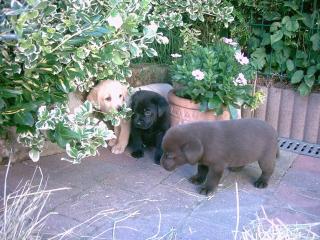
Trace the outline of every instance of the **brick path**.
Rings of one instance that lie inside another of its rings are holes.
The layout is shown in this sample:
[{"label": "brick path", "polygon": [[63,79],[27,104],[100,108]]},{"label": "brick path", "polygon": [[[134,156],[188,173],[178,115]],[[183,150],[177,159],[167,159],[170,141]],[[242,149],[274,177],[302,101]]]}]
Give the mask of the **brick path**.
[{"label": "brick path", "polygon": [[[226,171],[218,190],[213,196],[208,198],[198,194],[196,186],[191,184],[186,180],[196,171],[193,166],[184,166],[171,173],[154,164],[152,160],[152,153],[148,152],[144,158],[137,160],[130,157],[128,153],[120,155],[113,155],[107,150],[100,150],[100,156],[87,159],[79,165],[73,165],[59,159],[64,155],[56,155],[42,158],[37,164],[27,161],[15,164],[10,171],[8,181],[8,192],[12,191],[22,178],[27,179],[31,177],[36,166],[40,166],[45,177],[48,178],[47,189],[70,187],[70,190],[55,192],[47,204],[45,211],[58,213],[49,217],[45,229],[47,236],[61,232],[65,229],[81,224],[70,236],[63,239],[90,239],[93,235],[100,239],[117,239],[121,240],[158,239],[162,236],[167,235],[163,239],[173,239],[218,240],[233,239],[233,232],[236,228],[237,212],[235,183],[237,182],[239,191],[240,229],[262,214],[261,205],[270,218],[277,218],[286,223],[299,223],[320,222],[320,159],[301,156],[288,152],[282,151],[277,163],[277,167],[268,188],[263,190],[254,188],[252,184],[260,173],[256,164],[250,165],[240,172],[235,173]],[[0,165],[0,182],[3,186],[6,167]],[[314,232],[320,233],[320,226],[313,228]],[[3,196],[3,188],[0,193]]]}]

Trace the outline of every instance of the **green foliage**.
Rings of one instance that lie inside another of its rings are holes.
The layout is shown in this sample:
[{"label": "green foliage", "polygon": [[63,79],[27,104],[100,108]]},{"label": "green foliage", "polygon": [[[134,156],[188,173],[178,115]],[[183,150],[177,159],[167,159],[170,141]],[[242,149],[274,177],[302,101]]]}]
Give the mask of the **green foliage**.
[{"label": "green foliage", "polygon": [[[95,154],[98,146],[105,145],[106,133],[108,129],[102,124],[86,115],[86,119],[78,120],[71,117],[64,106],[67,100],[68,94],[77,90],[87,93],[96,82],[106,79],[112,79],[123,81],[131,75],[130,64],[132,60],[144,56],[153,57],[158,55],[157,51],[152,47],[152,43],[164,44],[168,43],[168,38],[158,31],[159,27],[164,28],[170,28],[184,25],[183,18],[187,15],[193,20],[198,19],[202,21],[204,14],[211,14],[216,21],[220,21],[227,25],[233,20],[231,15],[232,9],[224,3],[212,0],[208,1],[183,0],[175,1],[128,0],[98,1],[67,0],[63,1],[55,0],[10,0],[0,2],[0,124],[4,126],[17,126],[17,131],[21,133],[19,140],[31,148],[30,155],[34,160],[38,159],[44,138],[57,142],[60,146],[65,147],[70,158],[77,162],[84,157]],[[119,124],[119,119],[128,113],[128,110],[116,114],[112,113],[106,118],[115,124]],[[84,106],[83,114],[92,112]],[[90,121],[86,127],[92,132],[86,132],[84,124]],[[47,131],[47,135],[42,134],[43,130]]]},{"label": "green foliage", "polygon": [[218,114],[222,114],[224,108],[239,108],[242,106],[247,106],[252,108],[256,108],[260,104],[261,96],[260,92],[253,94],[253,86],[249,82],[255,75],[254,67],[250,64],[248,59],[241,54],[238,44],[229,39],[224,39],[225,42],[219,40],[207,47],[197,46],[192,49],[182,53],[182,57],[175,60],[172,70],[172,80],[177,88],[176,94],[181,97],[190,99],[200,104],[200,111],[213,110]]},{"label": "green foliage", "polygon": [[293,86],[296,86],[301,95],[307,95],[311,92],[313,88],[320,85],[320,34],[319,30],[320,20],[320,13],[319,8],[313,7],[316,1],[310,0],[303,1],[301,0],[296,0],[292,1],[280,1],[261,4],[259,10],[255,15],[255,19],[265,19],[264,25],[254,27],[252,37],[249,42],[250,50],[259,63],[258,68],[264,72],[270,74],[278,74],[287,76]]}]

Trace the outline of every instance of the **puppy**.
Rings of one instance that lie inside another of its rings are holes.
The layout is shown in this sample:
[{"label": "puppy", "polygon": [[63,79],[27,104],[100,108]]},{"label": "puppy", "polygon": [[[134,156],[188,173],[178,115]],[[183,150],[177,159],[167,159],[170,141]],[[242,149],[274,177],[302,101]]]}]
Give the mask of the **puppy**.
[{"label": "puppy", "polygon": [[215,190],[223,174],[225,167],[230,167],[230,170],[241,168],[247,164],[257,161],[263,173],[254,184],[256,188],[264,188],[268,185],[268,181],[274,170],[276,156],[278,155],[277,134],[275,130],[269,125],[261,120],[251,119],[239,119],[241,120],[219,121],[210,121],[196,122],[183,125],[179,125],[168,130],[163,139],[162,147],[164,152],[161,160],[161,164],[166,170],[171,171],[177,167],[186,163],[194,164],[198,164],[198,173],[189,179],[193,184],[200,184],[204,183],[204,185],[200,190],[200,194],[206,195]]},{"label": "puppy", "polygon": [[134,93],[131,98],[131,108],[133,112],[132,122],[131,127],[130,144],[132,148],[132,152],[131,155],[136,158],[143,157],[144,153],[144,145],[149,146],[155,146],[156,148],[154,157],[155,163],[159,164],[162,153],[161,147],[162,139],[165,133],[170,126],[169,106],[165,98],[159,94],[151,91],[142,90]]},{"label": "puppy", "polygon": [[[103,112],[119,111],[125,102],[126,102],[128,91],[126,86],[115,80],[105,80],[98,83],[99,84],[92,89],[87,97],[87,101],[88,100],[98,107],[99,110]],[[108,144],[112,147],[111,151],[115,154],[123,153],[125,149],[128,144],[130,132],[130,120],[122,119],[119,126],[114,126],[114,132],[117,138],[110,140]]]}]

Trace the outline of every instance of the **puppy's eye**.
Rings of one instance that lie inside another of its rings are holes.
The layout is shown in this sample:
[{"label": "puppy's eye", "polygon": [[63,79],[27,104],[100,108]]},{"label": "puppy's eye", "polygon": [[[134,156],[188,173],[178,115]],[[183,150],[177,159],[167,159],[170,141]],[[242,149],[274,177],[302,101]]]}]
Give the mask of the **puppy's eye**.
[{"label": "puppy's eye", "polygon": [[145,110],[144,114],[147,116],[150,116],[151,115],[151,111],[149,110]]},{"label": "puppy's eye", "polygon": [[119,98],[122,98],[122,94],[121,95],[120,93]]},{"label": "puppy's eye", "polygon": [[106,99],[105,97],[105,101],[111,102],[109,101],[111,101],[111,97],[107,97]]}]

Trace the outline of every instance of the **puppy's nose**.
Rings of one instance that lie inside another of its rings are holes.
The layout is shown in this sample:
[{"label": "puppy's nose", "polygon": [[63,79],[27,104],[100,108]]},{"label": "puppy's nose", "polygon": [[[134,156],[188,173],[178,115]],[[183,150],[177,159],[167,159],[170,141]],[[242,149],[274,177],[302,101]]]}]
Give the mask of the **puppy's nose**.
[{"label": "puppy's nose", "polygon": [[139,126],[143,125],[143,122],[140,120],[139,120],[135,123]]},{"label": "puppy's nose", "polygon": [[119,106],[115,109],[118,111],[121,111],[122,107],[123,106]]}]

